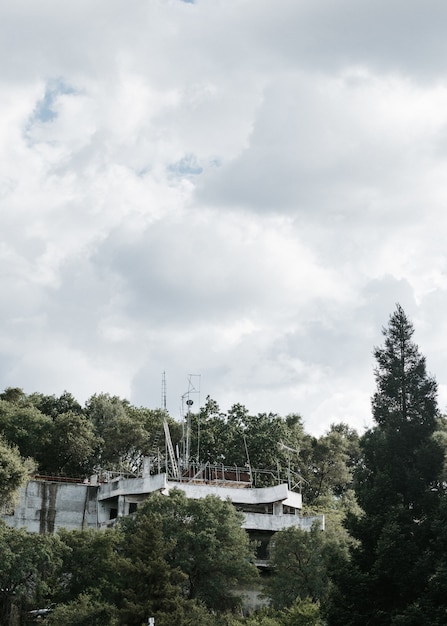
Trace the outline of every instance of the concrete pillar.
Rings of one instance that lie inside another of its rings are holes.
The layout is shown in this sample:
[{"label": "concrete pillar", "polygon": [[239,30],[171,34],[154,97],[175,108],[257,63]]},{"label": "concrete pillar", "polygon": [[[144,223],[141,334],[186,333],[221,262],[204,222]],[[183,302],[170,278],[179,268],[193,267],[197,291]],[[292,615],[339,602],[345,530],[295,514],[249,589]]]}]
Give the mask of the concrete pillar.
[{"label": "concrete pillar", "polygon": [[145,456],[143,459],[143,469],[142,471],[143,477],[151,475],[150,474],[150,458]]},{"label": "concrete pillar", "polygon": [[274,502],[273,505],[273,515],[283,515],[283,506],[282,502]]}]

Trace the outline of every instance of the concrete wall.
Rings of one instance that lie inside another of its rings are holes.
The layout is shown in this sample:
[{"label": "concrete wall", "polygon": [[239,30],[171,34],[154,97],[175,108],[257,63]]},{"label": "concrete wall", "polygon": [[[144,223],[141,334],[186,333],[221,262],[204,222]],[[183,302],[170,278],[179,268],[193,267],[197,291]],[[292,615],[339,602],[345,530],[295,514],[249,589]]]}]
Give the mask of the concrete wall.
[{"label": "concrete wall", "polygon": [[304,517],[293,515],[267,515],[255,513],[244,513],[245,521],[241,526],[247,530],[265,531],[272,533],[292,527],[299,528],[308,531],[314,522],[319,522],[322,530],[324,530],[324,515],[308,517]]},{"label": "concrete wall", "polygon": [[37,480],[30,480],[24,488],[20,490],[20,497],[11,514],[2,516],[3,520],[11,527],[24,528],[31,532],[44,533],[54,533],[59,527],[70,529],[97,528],[97,501],[96,497],[97,487],[86,484],[53,482]]},{"label": "concrete wall", "polygon": [[228,498],[235,504],[258,504],[279,502],[297,509],[302,509],[302,495],[288,490],[287,485],[283,484],[270,487],[250,489],[244,488],[240,489],[215,486],[211,484],[201,485],[196,485],[184,482],[180,483],[169,482],[167,486],[168,490],[174,488],[183,490],[188,498],[197,499],[203,498],[209,495],[219,496],[222,500]]},{"label": "concrete wall", "polygon": [[185,492],[187,498],[198,499],[203,498],[209,495],[214,495],[224,499],[230,498],[234,504],[255,504],[281,502],[285,505],[298,509],[302,509],[302,498],[301,494],[289,491],[286,484],[282,484],[269,487],[255,489],[228,487],[211,483],[205,483],[197,484],[185,481],[179,482],[168,480],[165,474],[138,478],[117,478],[108,483],[101,483],[99,487],[98,499],[103,500],[117,496],[136,494],[148,494],[158,490],[166,494],[172,489],[179,489]]}]

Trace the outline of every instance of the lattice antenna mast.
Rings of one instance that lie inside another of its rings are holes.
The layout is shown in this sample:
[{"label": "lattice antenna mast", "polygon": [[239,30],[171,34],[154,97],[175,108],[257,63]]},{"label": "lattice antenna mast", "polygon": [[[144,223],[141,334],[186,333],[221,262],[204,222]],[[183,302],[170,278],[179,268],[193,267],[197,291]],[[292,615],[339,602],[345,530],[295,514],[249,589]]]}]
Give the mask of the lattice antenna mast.
[{"label": "lattice antenna mast", "polygon": [[165,435],[166,442],[171,463],[173,477],[179,479],[181,476],[179,468],[177,463],[170,433],[169,428],[166,417],[166,413],[165,412],[163,423]]},{"label": "lattice antenna mast", "polygon": [[199,396],[199,406],[200,404],[200,387],[201,375],[193,374],[188,375],[188,391],[181,396],[182,402],[183,428],[183,438],[184,442],[183,446],[184,466],[187,467],[189,463],[190,453],[191,425],[191,407],[193,406],[194,402],[191,396],[195,394]]},{"label": "lattice antenna mast", "polygon": [[161,403],[161,407],[163,412],[163,426],[164,430],[167,453],[169,455],[171,466],[171,473],[174,478],[180,478],[180,472],[177,461],[171,437],[168,423],[167,418],[167,403],[166,380],[166,374],[163,370],[162,377]]},{"label": "lattice antenna mast", "polygon": [[[300,449],[292,448],[286,445],[282,442],[279,443],[279,448],[287,451],[288,459],[288,486],[289,490],[292,490],[291,467],[291,456],[290,458],[291,453],[297,455],[298,458],[300,451]],[[301,475],[298,479],[302,480]]]},{"label": "lattice antenna mast", "polygon": [[166,411],[167,409],[167,393],[166,378],[166,374],[163,370],[162,377],[161,400],[161,406],[162,410]]}]

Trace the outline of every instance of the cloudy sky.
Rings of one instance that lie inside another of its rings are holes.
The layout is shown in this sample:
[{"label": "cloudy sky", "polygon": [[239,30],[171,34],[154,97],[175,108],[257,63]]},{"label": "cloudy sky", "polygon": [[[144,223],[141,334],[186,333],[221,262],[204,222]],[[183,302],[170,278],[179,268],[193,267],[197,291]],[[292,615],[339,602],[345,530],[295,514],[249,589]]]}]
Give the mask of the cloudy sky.
[{"label": "cloudy sky", "polygon": [[252,412],[302,413],[307,430],[320,435],[334,422],[345,421],[361,431],[370,424],[370,397],[374,389],[372,349],[382,341],[381,331],[399,301],[415,325],[415,338],[439,384],[440,409],[447,409],[447,7],[445,0],[202,0],[185,2],[178,0],[17,0],[0,5],[0,384],[56,395],[68,389],[82,402],[97,391],[126,396],[134,404],[155,408],[161,405],[162,371],[166,372],[167,408],[179,418],[182,395],[191,389],[197,407],[209,394],[225,410],[238,401]]}]

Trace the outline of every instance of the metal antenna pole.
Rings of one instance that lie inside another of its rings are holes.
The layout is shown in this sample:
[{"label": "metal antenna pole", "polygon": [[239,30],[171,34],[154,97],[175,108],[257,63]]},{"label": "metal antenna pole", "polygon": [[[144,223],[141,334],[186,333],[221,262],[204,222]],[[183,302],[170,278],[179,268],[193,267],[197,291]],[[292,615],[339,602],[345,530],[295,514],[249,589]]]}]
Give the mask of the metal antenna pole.
[{"label": "metal antenna pole", "polygon": [[291,458],[289,454],[294,453],[298,456],[300,451],[299,449],[295,449],[288,446],[281,442],[280,441],[279,446],[280,448],[286,450],[288,455],[288,486],[290,491],[292,489],[291,480]]},{"label": "metal antenna pole", "polygon": [[167,394],[166,379],[166,375],[165,371],[163,371],[162,376],[162,383],[161,404],[161,408],[165,411],[166,411],[167,401]]},{"label": "metal antenna pole", "polygon": [[[191,408],[194,402],[191,398],[191,394],[200,394],[200,379],[200,375],[190,374],[188,377],[188,390],[181,396],[182,404],[182,411],[183,443],[183,462],[186,468],[188,466],[190,458],[191,425]],[[194,385],[192,381],[193,378],[198,379],[198,390]],[[184,407],[185,399],[187,408],[185,413]],[[199,396],[199,403],[200,401],[200,395]],[[198,432],[198,437],[200,436]]]},{"label": "metal antenna pole", "polygon": [[245,434],[243,434],[243,437],[245,448],[247,459],[249,469],[250,481],[251,485],[253,485],[253,480],[252,469],[250,461],[247,443]]},{"label": "metal antenna pole", "polygon": [[176,478],[180,478],[180,473],[175,456],[175,454],[166,417],[164,414],[163,426],[164,426],[165,437],[171,464],[173,476]]}]

